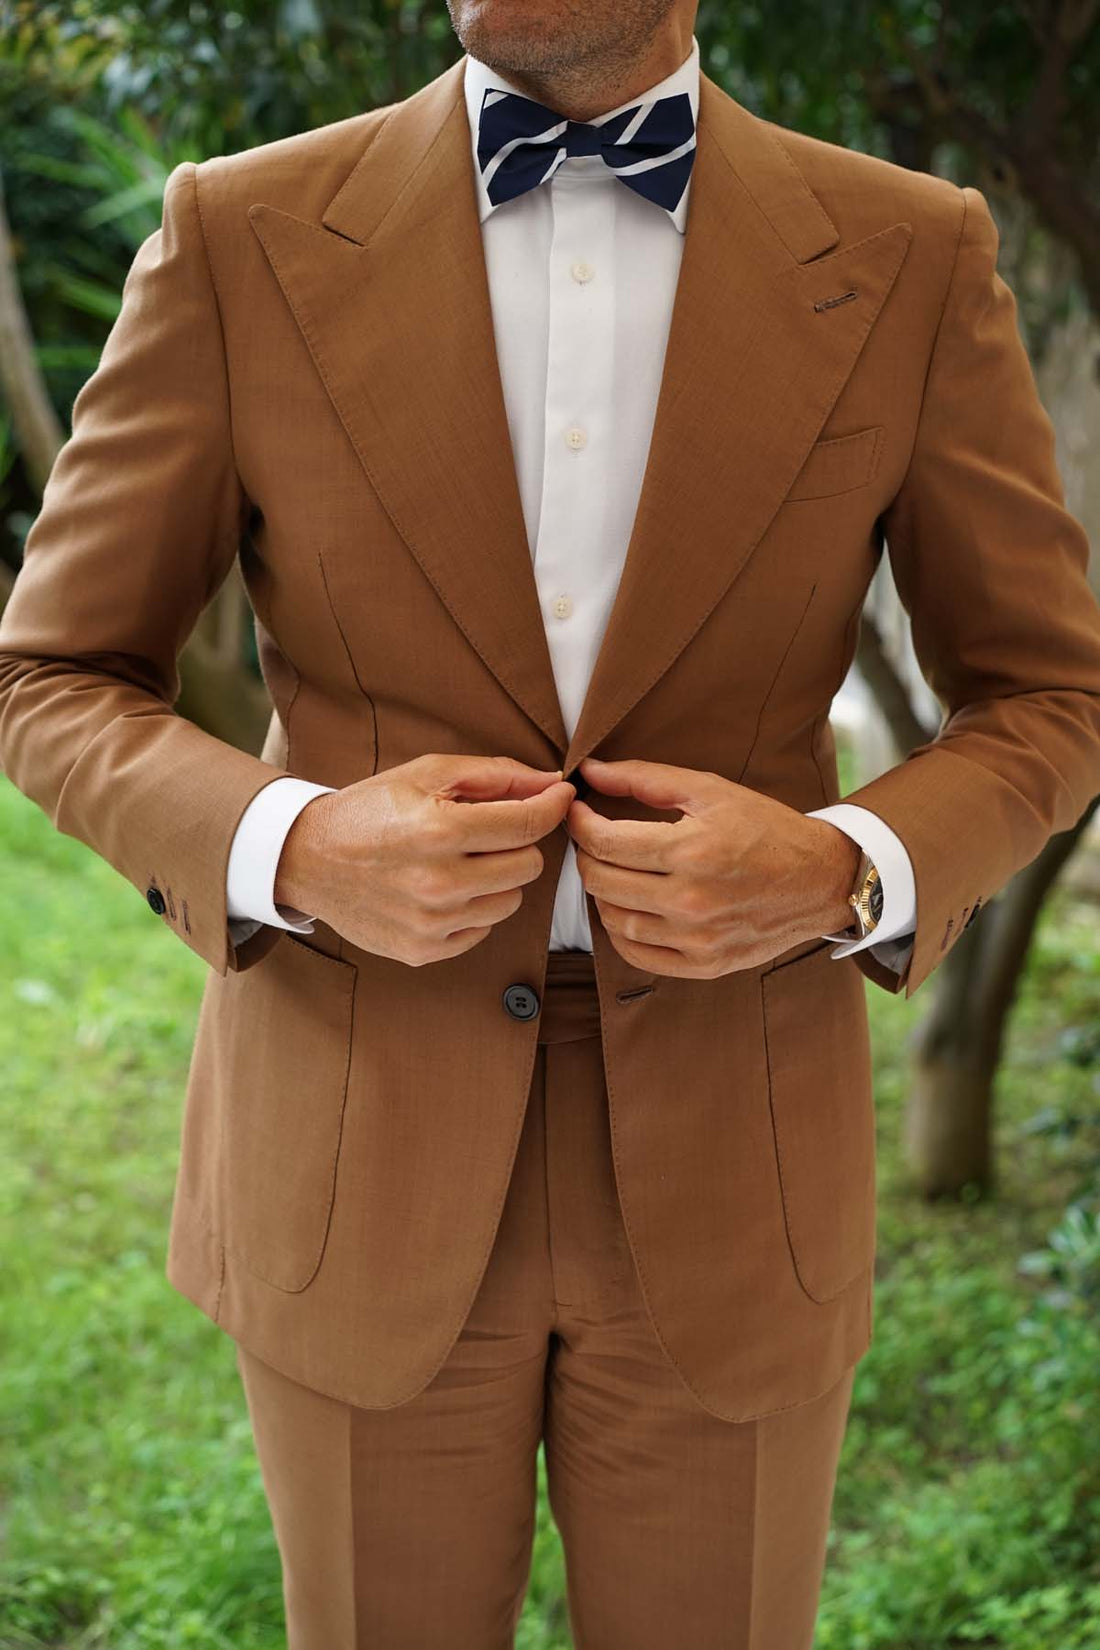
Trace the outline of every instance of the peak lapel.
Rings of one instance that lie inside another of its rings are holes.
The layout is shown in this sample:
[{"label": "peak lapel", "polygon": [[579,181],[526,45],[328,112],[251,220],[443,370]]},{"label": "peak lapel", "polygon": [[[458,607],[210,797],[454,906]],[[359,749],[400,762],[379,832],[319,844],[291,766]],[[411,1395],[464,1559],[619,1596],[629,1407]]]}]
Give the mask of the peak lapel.
[{"label": "peak lapel", "polygon": [[[780,506],[852,370],[907,253],[912,226],[901,222],[832,253],[840,234],[770,128],[701,75],[697,142],[685,238],[647,467],[619,588],[565,763],[567,772],[597,746],[669,667],[734,580]],[[818,311],[814,304],[854,289],[856,298]]]},{"label": "peak lapel", "polygon": [[488,668],[561,753],[566,736],[540,610],[501,385],[475,192],[463,87],[464,57],[429,84],[393,108],[322,215],[320,227],[260,201],[250,206],[248,215],[371,485],[430,582]]}]

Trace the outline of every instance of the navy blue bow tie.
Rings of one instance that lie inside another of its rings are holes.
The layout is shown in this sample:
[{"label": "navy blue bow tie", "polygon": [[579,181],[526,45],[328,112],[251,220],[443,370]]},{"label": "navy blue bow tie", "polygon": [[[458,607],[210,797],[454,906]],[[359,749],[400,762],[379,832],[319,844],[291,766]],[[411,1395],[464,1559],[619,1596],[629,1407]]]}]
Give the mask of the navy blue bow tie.
[{"label": "navy blue bow tie", "polygon": [[566,119],[541,103],[501,89],[486,88],[479,117],[477,157],[490,201],[494,207],[548,180],[568,156],[598,154],[622,182],[647,199],[673,212],[688,182],[695,151],[695,121],[687,92],[641,102],[596,124]]}]

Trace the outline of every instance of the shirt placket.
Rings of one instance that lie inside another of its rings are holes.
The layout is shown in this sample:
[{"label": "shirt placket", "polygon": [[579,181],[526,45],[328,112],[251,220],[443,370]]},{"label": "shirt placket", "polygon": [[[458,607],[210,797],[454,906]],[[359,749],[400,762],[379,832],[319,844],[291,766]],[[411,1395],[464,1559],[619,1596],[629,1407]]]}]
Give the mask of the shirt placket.
[{"label": "shirt placket", "polygon": [[554,221],[549,254],[547,360],[542,495],[534,571],[566,728],[572,736],[598,643],[603,593],[599,587],[600,553],[612,459],[611,401],[614,378],[614,180],[597,157],[565,162],[550,184]]}]

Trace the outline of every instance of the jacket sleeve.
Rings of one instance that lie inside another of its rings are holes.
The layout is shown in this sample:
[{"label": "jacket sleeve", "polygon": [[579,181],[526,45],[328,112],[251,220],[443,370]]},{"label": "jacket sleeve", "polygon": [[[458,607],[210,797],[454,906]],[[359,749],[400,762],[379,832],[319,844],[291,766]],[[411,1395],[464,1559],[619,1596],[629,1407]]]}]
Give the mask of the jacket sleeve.
[{"label": "jacket sleeve", "polygon": [[190,632],[233,565],[249,505],[234,466],[221,321],[204,245],[195,163],[182,162],[167,178],[161,225],[138,248],[124,282],[121,306],[96,369],[74,398],[71,435],[56,457],[0,627],[0,764],[13,783],[47,813],[58,830],[82,840],[132,882],[154,911],[220,975],[252,965],[277,941],[280,931],[269,927],[235,947],[227,921],[226,870],[235,824],[256,792],[288,771],[216,739],[172,710],[180,689],[177,661]]},{"label": "jacket sleeve", "polygon": [[917,920],[912,956],[899,975],[859,952],[856,965],[884,989],[912,994],[946,954],[981,906],[1038,853],[1051,835],[1074,826],[1100,787],[1100,608],[1087,579],[1089,547],[1085,530],[1065,507],[1051,421],[1042,405],[1019,332],[1015,296],[996,270],[998,232],[983,193],[966,186],[955,258],[927,375],[918,429],[905,480],[882,517],[895,584],[911,621],[915,653],[943,712],[938,733],[891,769],[843,799],[875,811],[904,842],[914,868]]}]

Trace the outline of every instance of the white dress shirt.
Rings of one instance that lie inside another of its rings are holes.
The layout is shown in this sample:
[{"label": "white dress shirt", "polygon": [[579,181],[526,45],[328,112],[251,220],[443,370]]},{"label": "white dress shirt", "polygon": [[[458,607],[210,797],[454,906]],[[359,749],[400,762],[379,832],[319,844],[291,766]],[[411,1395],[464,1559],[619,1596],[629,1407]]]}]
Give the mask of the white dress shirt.
[{"label": "white dress shirt", "polygon": [[[523,91],[475,58],[466,57],[465,94],[496,348],[519,488],[555,679],[568,735],[574,729],[620,579],[645,470],[686,226],[690,181],[673,212],[625,187],[598,155],[568,156],[546,182],[494,207],[488,199],[477,162],[477,120],[485,91]],[[231,935],[239,944],[264,923],[309,933],[314,920],[272,900],[280,850],[294,818],[310,800],[333,789],[295,778],[279,778],[257,793],[241,817],[231,848],[227,876]],[[856,840],[878,867],[884,894],[882,918],[871,935],[843,943],[831,954],[836,958],[868,946],[888,968],[904,968],[915,928],[915,889],[910,857],[892,829],[869,809],[842,803],[812,811]],[[591,932],[573,844],[567,843],[552,918],[550,948],[591,949]],[[694,36],[689,56],[670,76],[596,120],[600,121],[647,98],[687,92],[696,117],[699,97],[699,45]]]}]

